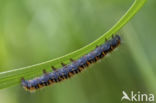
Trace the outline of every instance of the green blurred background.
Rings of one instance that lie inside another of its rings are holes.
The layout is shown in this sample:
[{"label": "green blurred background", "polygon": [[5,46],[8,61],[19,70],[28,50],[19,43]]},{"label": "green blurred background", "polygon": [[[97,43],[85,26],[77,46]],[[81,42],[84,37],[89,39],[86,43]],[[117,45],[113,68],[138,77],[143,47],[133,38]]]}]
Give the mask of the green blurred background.
[{"label": "green blurred background", "polygon": [[[125,13],[132,3],[132,0],[59,0],[0,0],[0,71],[10,70],[31,65],[52,59],[64,55],[80,48],[90,43],[99,37],[104,33]],[[0,90],[0,103],[119,103],[121,100],[123,90],[129,93],[132,91],[144,93],[156,93],[155,77],[156,71],[155,69],[156,65],[156,54],[155,56],[156,49],[155,45],[156,41],[155,29],[156,25],[156,12],[155,14],[156,6],[156,0],[149,0],[137,15],[125,26],[117,33],[121,34],[122,40],[121,46],[114,52],[110,54],[100,62],[97,63],[84,72],[70,79],[56,85],[45,88],[34,93],[27,92],[19,85],[11,87],[6,89]]]}]

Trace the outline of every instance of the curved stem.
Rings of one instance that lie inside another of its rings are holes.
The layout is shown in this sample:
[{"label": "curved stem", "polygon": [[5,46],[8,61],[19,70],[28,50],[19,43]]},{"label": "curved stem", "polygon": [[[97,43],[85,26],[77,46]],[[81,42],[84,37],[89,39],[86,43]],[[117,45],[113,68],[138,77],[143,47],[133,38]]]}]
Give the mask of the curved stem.
[{"label": "curved stem", "polygon": [[114,33],[115,33],[125,25],[139,10],[144,4],[146,0],[135,0],[131,7],[128,10],[114,26],[99,38],[90,44],[80,49],[66,55],[52,60],[41,63],[34,65],[26,67],[13,70],[9,71],[3,72],[0,73],[0,89],[5,88],[12,85],[19,84],[22,76],[23,77],[27,79],[28,79],[32,78],[36,76],[42,75],[42,72],[43,68],[47,70],[47,71],[51,71],[51,66],[60,67],[61,62],[68,63],[70,63],[69,58],[77,59],[81,57],[92,50],[97,46],[95,45],[100,45],[104,43],[106,38],[108,39],[111,38]]}]

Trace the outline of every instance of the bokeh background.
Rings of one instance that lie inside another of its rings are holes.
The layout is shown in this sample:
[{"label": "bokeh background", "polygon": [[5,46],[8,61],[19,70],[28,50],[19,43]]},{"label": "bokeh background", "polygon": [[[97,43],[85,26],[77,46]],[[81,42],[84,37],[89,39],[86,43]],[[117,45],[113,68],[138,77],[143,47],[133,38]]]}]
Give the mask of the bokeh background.
[{"label": "bokeh background", "polygon": [[[0,0],[0,71],[10,70],[31,65],[52,59],[61,56],[78,49],[90,43],[99,37],[104,33],[125,13],[132,3],[132,0]],[[133,91],[137,93],[139,91],[147,94],[152,93],[156,93],[156,87],[155,83],[156,73],[156,46],[155,48],[156,40],[155,30],[156,24],[156,12],[155,14],[156,6],[156,0],[149,0],[137,15],[125,26],[118,32],[122,38],[122,45],[115,51],[110,54],[100,62],[97,63],[84,72],[68,80],[50,87],[45,88],[34,93],[27,92],[19,85],[0,90],[0,103],[119,103],[121,100],[123,90],[129,93]]]}]

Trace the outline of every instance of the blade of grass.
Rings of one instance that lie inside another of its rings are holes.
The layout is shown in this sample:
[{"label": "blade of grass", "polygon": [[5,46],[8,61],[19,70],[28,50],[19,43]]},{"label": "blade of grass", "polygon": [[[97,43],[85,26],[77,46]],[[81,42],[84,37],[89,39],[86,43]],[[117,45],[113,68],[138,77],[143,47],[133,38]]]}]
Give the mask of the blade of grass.
[{"label": "blade of grass", "polygon": [[41,63],[34,65],[22,68],[16,69],[10,71],[2,72],[0,74],[0,89],[8,87],[13,85],[18,84],[20,83],[21,77],[23,77],[27,79],[29,79],[37,76],[42,75],[42,70],[45,69],[47,71],[51,71],[51,66],[55,66],[57,68],[61,67],[61,62],[63,62],[67,64],[71,62],[69,60],[70,58],[77,59],[81,57],[86,54],[92,50],[97,46],[95,45],[100,45],[104,43],[105,41],[105,39],[110,39],[112,36],[114,34],[124,26],[139,10],[144,4],[146,0],[135,0],[131,7],[128,10],[114,26],[99,38],[90,44],[80,49],[66,55],[58,58]]},{"label": "blade of grass", "polygon": [[156,94],[156,89],[155,74],[153,71],[153,69],[149,59],[148,58],[148,57],[145,52],[144,48],[142,46],[139,38],[137,34],[136,36],[137,32],[134,27],[133,27],[131,23],[130,23],[123,29],[124,33],[125,31],[129,34],[132,34],[130,35],[125,36],[126,41],[130,41],[127,44],[129,49],[130,49],[132,56],[133,54],[132,58],[133,57],[137,64],[140,75],[140,77],[142,77],[145,83],[143,83],[147,86],[145,87],[149,87],[148,90],[148,91]]}]

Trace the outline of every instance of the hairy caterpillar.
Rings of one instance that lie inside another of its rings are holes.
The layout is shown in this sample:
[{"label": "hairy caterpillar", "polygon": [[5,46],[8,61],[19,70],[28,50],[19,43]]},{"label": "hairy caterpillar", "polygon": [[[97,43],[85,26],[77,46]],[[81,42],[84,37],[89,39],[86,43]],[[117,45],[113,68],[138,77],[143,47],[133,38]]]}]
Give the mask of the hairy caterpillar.
[{"label": "hairy caterpillar", "polygon": [[115,35],[112,39],[105,42],[105,44],[98,46],[94,50],[87,54],[83,56],[79,59],[75,61],[71,59],[72,63],[68,65],[66,65],[62,63],[63,67],[59,69],[56,70],[55,67],[53,67],[51,68],[55,71],[53,72],[47,73],[47,72],[43,70],[44,73],[43,76],[35,78],[31,80],[24,80],[26,79],[22,78],[22,85],[25,89],[29,91],[33,91],[43,87],[51,85],[55,83],[57,83],[64,80],[65,79],[67,79],[80,72],[90,65],[90,64],[94,63],[100,59],[101,59],[108,53],[114,50],[120,43],[120,37],[119,35]]}]

